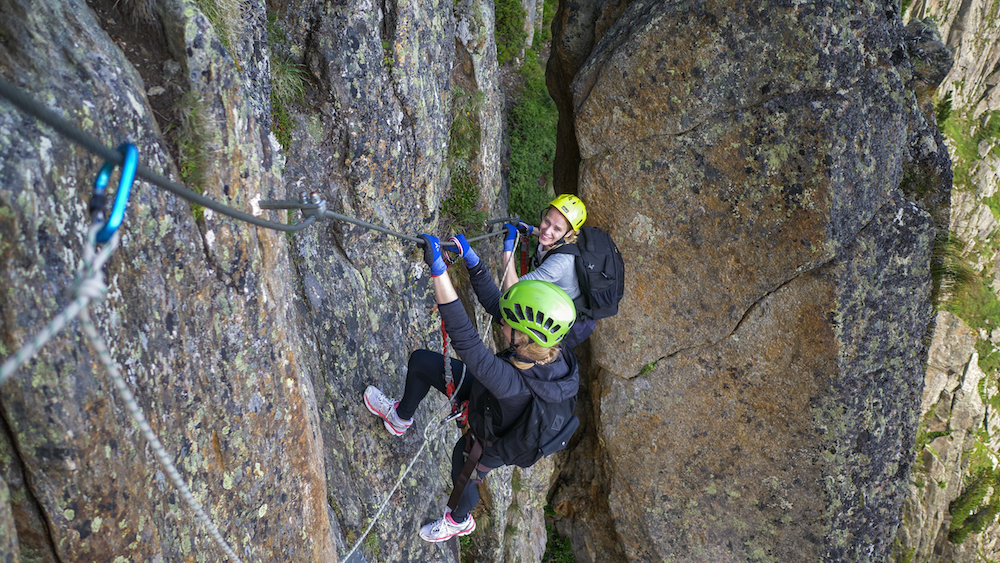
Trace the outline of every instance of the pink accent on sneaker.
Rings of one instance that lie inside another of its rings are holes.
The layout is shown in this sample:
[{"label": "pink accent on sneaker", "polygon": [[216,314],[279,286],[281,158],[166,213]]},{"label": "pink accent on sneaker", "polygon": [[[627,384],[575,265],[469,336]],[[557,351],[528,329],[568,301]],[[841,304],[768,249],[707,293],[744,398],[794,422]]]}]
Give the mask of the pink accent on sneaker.
[{"label": "pink accent on sneaker", "polygon": [[423,540],[430,542],[442,542],[456,536],[463,536],[471,534],[476,528],[475,520],[471,514],[462,523],[456,523],[451,516],[450,511],[447,510],[443,518],[435,522],[426,525],[422,527],[419,534]]},{"label": "pink accent on sneaker", "polygon": [[392,434],[396,436],[402,435],[413,423],[412,419],[407,421],[400,420],[394,409],[400,404],[387,397],[377,388],[373,386],[368,386],[363,396],[366,408],[371,412],[383,419],[384,424],[387,430]]}]

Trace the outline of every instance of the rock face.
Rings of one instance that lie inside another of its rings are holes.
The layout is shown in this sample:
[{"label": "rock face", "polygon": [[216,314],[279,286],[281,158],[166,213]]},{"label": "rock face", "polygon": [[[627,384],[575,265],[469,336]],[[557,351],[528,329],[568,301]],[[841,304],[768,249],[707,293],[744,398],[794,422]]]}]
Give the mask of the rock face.
[{"label": "rock face", "polygon": [[982,423],[985,412],[977,387],[984,374],[978,366],[974,347],[977,336],[954,315],[943,311],[937,315],[928,364],[928,373],[921,412],[925,417],[925,431],[934,438],[919,450],[907,501],[904,507],[904,524],[900,529],[898,541],[911,561],[943,561],[940,551],[948,542],[949,505],[962,491],[963,477],[968,467],[968,459],[964,452],[971,447],[974,433]]},{"label": "rock face", "polygon": [[[995,521],[981,533],[969,535],[961,545],[947,540],[953,518],[949,507],[970,483],[969,474],[978,450],[997,451],[1000,423],[993,409],[984,407],[981,394],[990,399],[996,395],[996,375],[979,370],[979,356],[974,350],[987,351],[997,344],[986,331],[978,334],[952,315],[940,314],[936,320],[922,408],[925,439],[919,441],[915,468],[899,535],[899,553],[895,561],[914,561],[962,563],[996,558],[1000,553],[1000,531]],[[950,100],[951,116],[964,117],[982,129],[1000,107],[1000,92],[996,90],[1000,7],[990,2],[913,2],[904,17],[914,26],[933,21],[956,60],[934,94],[939,104]],[[997,191],[1000,163],[995,150],[996,140],[986,136],[973,151],[954,151],[966,173],[961,184],[957,175],[949,223],[950,231],[962,241],[964,256],[976,270],[986,273],[994,292],[1000,292],[994,237],[998,223],[988,204]]]},{"label": "rock face", "polygon": [[[592,389],[615,534],[593,530],[579,535],[606,542],[574,542],[579,560],[596,561],[618,540],[628,561],[882,561],[889,555],[906,489],[926,357],[922,338],[931,315],[929,262],[934,223],[903,176],[917,169],[946,203],[951,174],[942,140],[917,103],[906,34],[893,2],[754,3],[634,1],[587,47],[597,16],[556,38],[581,64],[571,83],[573,122],[581,158],[578,193],[587,202],[590,220],[614,235],[629,265],[626,298],[617,317],[601,322],[591,341],[596,378]],[[567,484],[555,495],[563,513],[581,527],[600,520],[583,491],[590,481],[581,475],[577,488]],[[581,11],[595,15],[608,6],[599,3]]]},{"label": "rock face", "polygon": [[[193,490],[239,555],[250,558],[328,559],[336,556],[326,492],[313,376],[322,371],[320,359],[304,337],[308,327],[299,321],[287,244],[281,234],[251,229],[208,212],[199,226],[188,203],[137,181],[119,248],[105,269],[110,291],[105,302],[92,308],[96,322],[146,414]],[[217,548],[194,520],[140,438],[79,329],[72,324],[4,386],[3,475],[11,486],[22,561],[172,561],[194,551],[217,554]],[[87,225],[86,204],[98,160],[5,103],[0,110],[3,193],[3,343],[5,356],[37,332],[68,303]],[[101,28],[93,12],[83,2],[4,2],[2,73],[35,98],[109,144],[128,140],[139,145],[144,164],[171,174],[171,158],[159,132],[137,71]],[[259,128],[250,105],[241,102],[242,88],[233,60],[223,57],[206,19],[189,4],[161,4],[169,29],[192,41],[180,60],[190,88],[201,93],[218,126],[212,172],[217,178],[204,192],[248,210],[250,198],[282,188],[275,169],[265,164]]]},{"label": "rock face", "polygon": [[977,0],[958,2],[947,1],[933,2],[918,0],[911,4],[905,15],[906,19],[920,20],[931,17],[940,29],[943,40],[949,49],[954,52],[955,62],[940,89],[941,98],[951,92],[953,107],[970,109],[976,117],[986,112],[1000,109],[1000,91],[997,87],[1000,77],[997,73],[1000,59],[1000,8],[995,3]]},{"label": "rock face", "polygon": [[[561,110],[557,187],[577,190],[591,208],[591,222],[612,232],[629,262],[628,295],[619,316],[601,323],[582,359],[588,374],[579,406],[586,418],[572,453],[525,471],[509,468],[491,473],[469,555],[483,561],[539,561],[544,548],[543,503],[559,472],[553,503],[581,561],[883,561],[899,522],[922,387],[933,222],[926,202],[948,200],[948,156],[913,92],[917,74],[894,2],[645,2],[561,3],[548,79]],[[139,181],[121,231],[122,245],[105,268],[110,292],[91,312],[147,417],[196,497],[243,560],[341,561],[379,511],[384,496],[419,450],[423,454],[362,544],[367,561],[457,561],[458,542],[428,545],[416,536],[419,526],[440,516],[450,485],[448,456],[456,431],[445,427],[424,448],[422,430],[447,403],[433,396],[417,411],[417,430],[392,439],[358,401],[369,382],[399,396],[410,350],[440,347],[439,325],[418,253],[411,244],[349,224],[323,222],[292,236],[252,227]],[[492,32],[492,4],[476,1],[379,4],[309,0],[214,2],[236,10],[205,15],[194,0],[163,0],[129,26],[113,0],[0,0],[0,75],[106,144],[134,141],[146,166],[177,179],[193,174],[175,101],[192,92],[205,130],[197,145],[203,194],[275,221],[290,219],[284,212],[260,210],[260,201],[316,192],[330,209],[408,234],[435,232],[450,185],[448,151],[453,86],[483,95],[472,175],[481,188],[476,210],[503,216],[501,102]],[[5,383],[0,396],[0,561],[222,561],[223,555],[195,522],[142,440],[75,321]],[[100,160],[0,101],[0,356],[8,356],[67,305],[81,259],[90,188]],[[271,94],[280,61],[299,66],[305,94],[276,113]],[[271,133],[274,119],[291,130],[284,142]],[[495,245],[483,244],[483,258],[496,262]]]},{"label": "rock face", "polygon": [[[138,181],[122,230],[122,244],[105,269],[111,292],[92,312],[147,417],[196,497],[243,560],[337,561],[358,541],[401,471],[421,448],[421,431],[393,440],[359,402],[369,382],[400,395],[407,356],[415,347],[441,348],[439,325],[419,256],[411,244],[360,228],[324,221],[294,236],[252,227]],[[207,139],[201,145],[204,195],[273,220],[285,221],[286,212],[260,211],[259,202],[314,191],[334,210],[411,235],[437,231],[439,208],[450,187],[446,162],[451,110],[450,87],[458,79],[484,94],[477,173],[484,186],[480,208],[493,217],[503,211],[499,177],[502,132],[490,4],[480,2],[383,5],[312,2],[217,2],[236,10],[207,18],[194,1],[165,0],[129,26],[114,2],[1,0],[0,75],[106,144],[137,143],[142,163],[177,180],[178,121],[171,101],[190,91],[197,96]],[[72,323],[4,384],[0,404],[0,561],[137,561],[224,560],[224,556],[193,518],[143,442],[76,324]],[[0,353],[5,359],[67,305],[81,256],[91,185],[101,161],[5,103],[0,101],[0,295]],[[451,483],[447,470],[455,429],[436,434],[363,545],[369,560],[456,561],[457,546],[426,544],[415,535],[421,525],[440,516]],[[492,478],[498,501],[487,505],[494,526],[483,525],[482,542],[513,558],[538,557],[541,511],[534,492],[509,514],[510,472]],[[288,59],[304,70],[305,97],[286,108],[296,121],[287,153],[271,133],[271,62]],[[421,429],[445,403],[433,397],[416,415]],[[523,548],[504,539],[510,525],[533,540]],[[548,475],[540,468],[530,483],[547,483]]]}]

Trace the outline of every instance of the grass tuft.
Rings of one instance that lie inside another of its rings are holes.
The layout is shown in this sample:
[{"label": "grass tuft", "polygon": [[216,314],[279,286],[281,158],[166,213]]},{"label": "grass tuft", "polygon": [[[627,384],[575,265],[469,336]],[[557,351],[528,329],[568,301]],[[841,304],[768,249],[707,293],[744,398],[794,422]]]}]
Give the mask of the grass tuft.
[{"label": "grass tuft", "polygon": [[973,290],[979,276],[963,255],[966,244],[951,232],[944,231],[937,234],[932,248],[931,261],[931,273],[933,282],[932,301],[940,308],[948,309],[952,307],[961,307],[961,300]]},{"label": "grass tuft", "polygon": [[[213,140],[213,130],[203,98],[196,91],[186,91],[175,103],[173,107],[176,117],[176,124],[169,131],[177,147],[181,179],[191,189],[199,193],[203,193],[208,171],[214,151]],[[192,210],[196,219],[200,220],[203,216],[204,208],[198,205],[192,204]]]},{"label": "grass tuft", "polygon": [[298,122],[290,114],[287,107],[291,102],[299,102],[304,98],[306,73],[300,65],[287,60],[271,59],[271,102],[272,120],[271,129],[283,149],[287,152],[290,148],[292,133]]},{"label": "grass tuft", "polygon": [[1000,470],[994,470],[989,467],[981,467],[970,475],[970,481],[960,495],[949,506],[949,512],[952,518],[949,530],[948,538],[952,543],[959,544],[963,543],[970,534],[980,533],[989,525],[996,521],[997,516],[1000,512]]},{"label": "grass tuft", "polygon": [[451,223],[459,232],[470,234],[482,233],[486,215],[479,207],[479,189],[472,169],[481,141],[481,130],[478,117],[483,108],[485,94],[479,91],[469,92],[457,86],[451,91],[452,113],[452,123],[449,140],[448,163],[451,176],[451,188],[448,196],[442,204],[442,212],[447,222]]},{"label": "grass tuft", "polygon": [[195,0],[204,15],[209,19],[220,41],[226,49],[231,51],[232,42],[234,38],[238,37],[242,28],[242,14],[239,0]]},{"label": "grass tuft", "polygon": [[298,123],[287,109],[290,104],[303,102],[308,75],[303,66],[288,59],[277,56],[278,44],[288,43],[288,37],[278,24],[277,15],[271,12],[267,16],[267,25],[268,39],[271,46],[270,72],[271,78],[271,92],[270,96],[272,120],[271,129],[279,143],[286,152],[290,149],[292,133]]}]

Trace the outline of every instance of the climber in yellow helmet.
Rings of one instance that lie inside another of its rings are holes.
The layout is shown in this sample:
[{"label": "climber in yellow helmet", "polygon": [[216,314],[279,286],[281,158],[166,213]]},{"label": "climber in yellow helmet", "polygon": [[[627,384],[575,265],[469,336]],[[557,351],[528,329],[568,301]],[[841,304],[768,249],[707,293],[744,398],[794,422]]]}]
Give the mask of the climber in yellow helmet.
[{"label": "climber in yellow helmet", "polygon": [[[507,223],[507,234],[504,244],[504,260],[507,265],[502,288],[507,288],[522,280],[538,280],[550,282],[564,290],[571,299],[577,300],[581,295],[581,287],[575,264],[575,257],[569,244],[575,246],[578,234],[587,217],[586,205],[576,196],[571,194],[562,194],[553,199],[541,215],[540,225],[536,227],[523,222],[516,226]],[[512,257],[516,237],[516,228],[529,236],[538,236],[538,245],[531,262],[532,271],[518,278]],[[574,325],[570,334],[565,337],[564,344],[571,348],[587,339],[595,328],[596,320],[580,317]]]}]

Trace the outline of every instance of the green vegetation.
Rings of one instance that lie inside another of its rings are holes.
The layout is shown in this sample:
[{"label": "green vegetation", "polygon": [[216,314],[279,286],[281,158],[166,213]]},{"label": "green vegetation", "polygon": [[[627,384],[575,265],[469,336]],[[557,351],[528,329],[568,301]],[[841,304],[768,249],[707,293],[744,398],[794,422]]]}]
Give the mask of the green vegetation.
[{"label": "green vegetation", "polygon": [[646,364],[640,369],[639,376],[644,376],[648,375],[654,371],[657,365],[660,360],[656,360]]},{"label": "green vegetation", "polygon": [[293,102],[302,102],[304,95],[306,74],[300,65],[286,60],[279,60],[272,56],[271,63],[271,97],[272,122],[271,129],[284,151],[288,151],[291,143],[291,134],[298,123],[289,113],[286,107]]},{"label": "green vegetation", "polygon": [[524,83],[521,95],[510,114],[509,125],[511,151],[510,164],[510,211],[532,222],[554,196],[552,181],[552,170],[555,152],[558,112],[545,84],[544,71],[533,48],[525,52],[525,60],[519,71]]},{"label": "green vegetation", "polygon": [[965,309],[964,297],[974,291],[980,276],[969,264],[967,259],[962,255],[966,244],[951,233],[945,230],[936,236],[932,250],[931,269],[933,283],[932,296],[932,301],[942,308],[961,316],[956,310]]},{"label": "green vegetation", "polygon": [[369,556],[371,558],[376,560],[381,558],[382,554],[381,549],[377,535],[373,534],[370,534],[365,537],[364,545],[365,551]]},{"label": "green vegetation", "polygon": [[542,24],[541,29],[536,31],[533,37],[533,42],[531,47],[536,51],[542,51],[549,43],[551,39],[551,26],[558,4],[556,0],[545,0],[543,5]]},{"label": "green vegetation", "polygon": [[527,35],[524,29],[526,14],[520,0],[495,0],[494,4],[495,20],[495,36],[498,64],[502,66],[517,57],[525,47]]},{"label": "green vegetation", "polygon": [[[199,193],[203,192],[212,153],[213,136],[204,101],[196,91],[187,91],[174,103],[174,111],[177,119],[176,124],[168,129],[177,148],[181,180],[191,189]],[[203,218],[204,207],[192,203],[191,208],[196,220]]]},{"label": "green vegetation", "polygon": [[382,41],[383,55],[383,63],[387,70],[391,71],[393,64],[393,53],[392,44],[388,41]]},{"label": "green vegetation", "polygon": [[482,233],[487,214],[479,208],[479,190],[473,169],[481,138],[481,130],[478,117],[483,107],[485,96],[482,92],[469,92],[457,85],[451,91],[452,115],[452,124],[450,134],[448,160],[451,177],[451,189],[448,196],[442,205],[442,213],[446,222],[459,232],[470,234]]},{"label": "green vegetation", "polygon": [[[956,315],[974,330],[989,333],[1000,327],[1000,300],[991,286],[994,271],[988,266],[979,271],[970,263],[992,263],[991,259],[1000,248],[1000,240],[973,240],[969,246],[950,234],[936,241],[933,255],[934,297],[938,306]],[[966,485],[961,495],[952,502],[949,509],[952,518],[948,540],[959,545],[971,534],[977,534],[995,521],[1000,509],[1000,470],[994,470],[997,454],[987,446],[990,441],[989,428],[973,429],[973,447],[967,453],[970,465]],[[1000,157],[1000,112],[990,112],[976,119],[967,111],[955,111],[949,95],[936,103],[935,113],[939,128],[949,141],[953,165],[953,189],[957,192],[975,193],[977,189],[973,177],[981,161],[980,144],[991,155]],[[1000,407],[1000,396],[989,399],[989,388],[995,388],[1000,367],[1000,353],[988,338],[980,338],[975,345],[979,355],[979,365],[985,376],[980,382],[979,395],[994,408]],[[981,200],[993,213],[994,217],[1000,218],[1000,194]],[[922,427],[918,432],[917,446],[922,449],[940,433],[929,433]]]},{"label": "green vegetation", "polygon": [[949,512],[952,518],[948,538],[952,543],[961,544],[971,534],[982,532],[989,524],[993,522],[1000,511],[1000,470],[994,470],[989,467],[981,467],[970,474],[970,480],[960,496],[955,499],[949,506]]},{"label": "green vegetation", "polygon": [[301,103],[304,98],[307,75],[303,67],[287,58],[278,56],[279,46],[288,43],[288,37],[278,24],[277,15],[273,13],[267,13],[267,32],[271,55],[270,61],[271,89],[270,99],[272,120],[271,130],[284,150],[289,151],[292,132],[298,123],[290,114],[287,108],[292,103]]},{"label": "green vegetation", "polygon": [[944,131],[944,124],[949,118],[951,114],[953,102],[952,92],[948,92],[944,98],[935,104],[935,111],[936,123],[938,126],[939,130]]},{"label": "green vegetation", "polygon": [[993,140],[994,144],[990,149],[990,154],[1000,157],[1000,111],[989,112],[978,118],[974,118],[968,113],[955,113],[951,108],[951,101],[949,97],[937,104],[938,119],[945,118],[938,123],[942,131],[953,143],[953,161],[954,187],[958,190],[968,190],[973,188],[971,173],[974,167],[981,159],[979,153],[979,144],[983,141]]},{"label": "green vegetation", "polygon": [[981,328],[990,331],[1000,326],[1000,300],[985,280],[980,278],[971,282],[968,287],[958,299],[953,300],[953,304],[948,304],[947,309],[961,318],[966,324],[975,329]]},{"label": "green vegetation", "polygon": [[573,555],[571,541],[569,538],[561,538],[555,530],[553,520],[556,515],[551,505],[546,505],[545,510],[545,525],[547,536],[546,550],[543,556],[542,563],[575,563],[576,559]]},{"label": "green vegetation", "polygon": [[[981,159],[980,144],[989,143],[988,154],[1000,158],[1000,111],[988,112],[975,119],[968,111],[954,111],[950,94],[936,103],[936,113],[939,128],[950,140],[953,164],[954,191],[974,192],[976,188],[972,177]],[[993,271],[988,267],[981,272],[977,272],[968,266],[962,271],[955,272],[957,281],[950,297],[943,307],[961,318],[966,324],[975,329],[982,329],[988,332],[1000,327],[1000,301],[991,286]],[[980,366],[989,380],[995,385],[997,376],[1000,371],[1000,353],[989,340],[981,339],[977,344]],[[964,261],[990,262],[1000,248],[1000,239],[993,237],[985,241],[975,241],[969,250],[956,241],[951,245],[970,255]],[[1000,219],[1000,192],[981,201],[991,209],[995,218]]]},{"label": "green vegetation", "polygon": [[227,50],[231,50],[232,39],[239,35],[242,17],[240,10],[239,0],[195,0],[198,6],[211,23],[220,41]]}]

